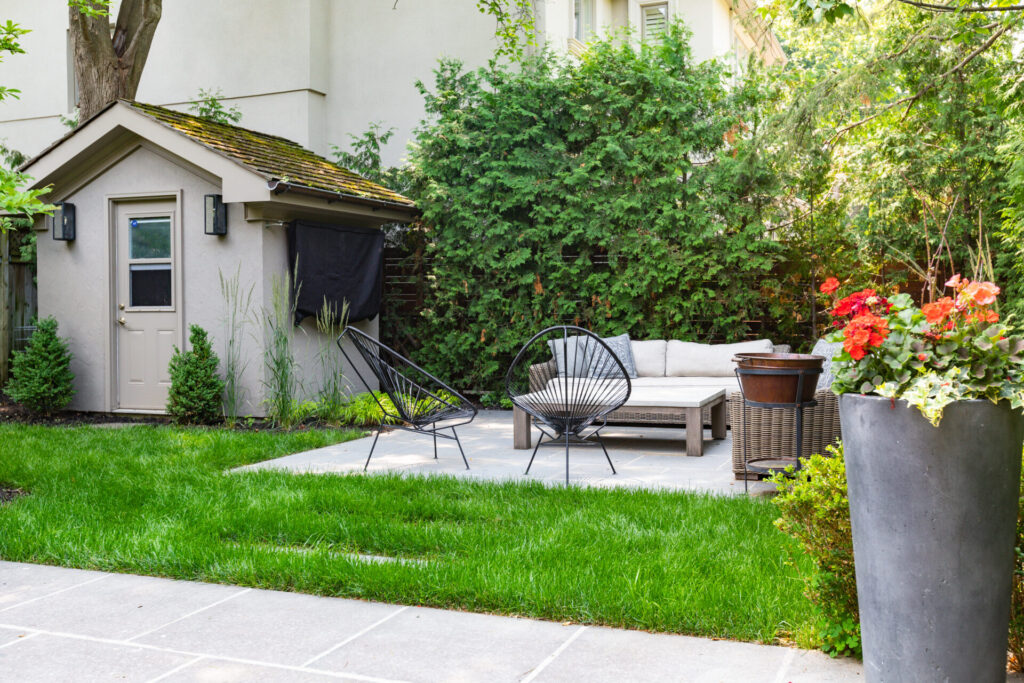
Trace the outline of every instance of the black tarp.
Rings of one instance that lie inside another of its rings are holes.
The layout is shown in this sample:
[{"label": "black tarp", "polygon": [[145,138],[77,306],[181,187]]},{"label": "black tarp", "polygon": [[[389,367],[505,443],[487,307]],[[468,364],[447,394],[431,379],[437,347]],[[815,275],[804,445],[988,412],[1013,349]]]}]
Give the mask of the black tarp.
[{"label": "black tarp", "polygon": [[288,228],[289,263],[295,268],[293,283],[295,295],[296,325],[306,316],[314,316],[322,309],[324,300],[341,312],[343,302],[348,301],[348,322],[371,319],[379,313],[382,289],[384,235],[380,229],[325,224],[306,221],[293,221]]}]

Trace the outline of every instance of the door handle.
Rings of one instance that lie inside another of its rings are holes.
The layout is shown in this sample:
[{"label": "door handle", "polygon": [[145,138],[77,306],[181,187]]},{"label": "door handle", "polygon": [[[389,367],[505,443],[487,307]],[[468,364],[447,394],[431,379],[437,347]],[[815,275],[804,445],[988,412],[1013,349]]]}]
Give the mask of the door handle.
[{"label": "door handle", "polygon": [[119,317],[117,321],[119,325],[120,325],[124,326],[126,323],[126,318],[124,317]]}]

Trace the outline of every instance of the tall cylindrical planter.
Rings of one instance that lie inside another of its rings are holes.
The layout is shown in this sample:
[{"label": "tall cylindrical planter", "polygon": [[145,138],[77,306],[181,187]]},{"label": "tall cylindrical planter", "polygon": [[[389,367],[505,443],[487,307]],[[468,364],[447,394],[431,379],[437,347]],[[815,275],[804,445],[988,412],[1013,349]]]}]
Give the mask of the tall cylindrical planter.
[{"label": "tall cylindrical planter", "polygon": [[936,428],[908,403],[875,396],[844,394],[839,401],[847,474],[866,680],[871,681],[973,682],[1004,681],[1024,420],[1004,402],[998,405],[982,400],[962,401],[946,406],[940,426]]}]

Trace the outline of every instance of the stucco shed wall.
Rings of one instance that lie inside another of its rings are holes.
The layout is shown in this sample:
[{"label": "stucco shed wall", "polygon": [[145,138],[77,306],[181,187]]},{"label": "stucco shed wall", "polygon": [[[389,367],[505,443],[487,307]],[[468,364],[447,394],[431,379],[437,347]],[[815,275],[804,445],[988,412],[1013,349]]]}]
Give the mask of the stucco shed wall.
[{"label": "stucco shed wall", "polygon": [[[262,349],[264,333],[260,314],[273,305],[270,284],[274,277],[283,277],[287,267],[287,250],[283,229],[245,220],[243,205],[228,204],[228,235],[221,237],[204,235],[203,194],[220,192],[219,182],[183,161],[141,146],[63,198],[76,206],[77,239],[69,243],[54,241],[48,232],[39,232],[39,315],[57,318],[62,336],[68,338],[73,356],[72,369],[76,377],[76,395],[70,407],[77,410],[106,411],[118,408],[116,377],[112,367],[116,303],[113,299],[113,260],[110,254],[112,199],[137,195],[180,197],[181,259],[178,268],[183,284],[183,321],[179,342],[187,341],[189,324],[198,324],[210,333],[216,351],[223,361],[229,336],[226,322],[229,304],[221,292],[220,279],[237,277],[243,294],[253,291],[247,321],[238,339],[241,345],[244,370],[240,378],[245,400],[239,414],[264,415],[265,381],[267,377]],[[324,341],[310,321],[292,331],[298,370],[299,398],[314,396],[323,381],[316,353]],[[359,326],[375,336],[378,328],[375,321]],[[350,383],[356,391],[365,390],[354,377]]]}]

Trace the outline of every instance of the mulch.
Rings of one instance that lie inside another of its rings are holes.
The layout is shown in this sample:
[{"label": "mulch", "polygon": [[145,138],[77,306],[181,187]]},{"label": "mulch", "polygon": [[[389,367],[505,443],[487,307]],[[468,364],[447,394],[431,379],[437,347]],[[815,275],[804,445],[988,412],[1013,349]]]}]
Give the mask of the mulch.
[{"label": "mulch", "polygon": [[118,423],[149,424],[167,424],[172,420],[165,416],[159,416],[115,414],[71,411],[61,411],[48,416],[36,414],[13,402],[4,393],[0,392],[0,423],[12,423],[49,426],[76,426]]},{"label": "mulch", "polygon": [[14,500],[22,496],[28,495],[28,492],[16,487],[5,486],[0,483],[0,504],[6,503]]}]

